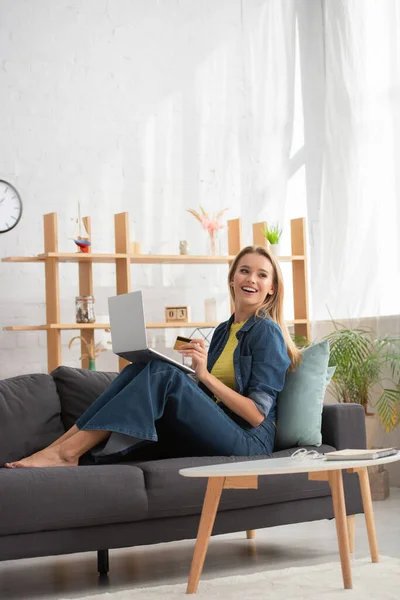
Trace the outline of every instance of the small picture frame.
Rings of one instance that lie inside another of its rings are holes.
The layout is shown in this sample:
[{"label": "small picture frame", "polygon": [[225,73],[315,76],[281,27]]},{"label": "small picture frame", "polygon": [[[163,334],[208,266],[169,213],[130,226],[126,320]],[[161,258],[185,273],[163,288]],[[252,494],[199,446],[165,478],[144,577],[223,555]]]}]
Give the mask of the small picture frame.
[{"label": "small picture frame", "polygon": [[165,318],[166,322],[178,322],[180,321],[185,322],[189,322],[189,306],[170,306],[165,308]]}]

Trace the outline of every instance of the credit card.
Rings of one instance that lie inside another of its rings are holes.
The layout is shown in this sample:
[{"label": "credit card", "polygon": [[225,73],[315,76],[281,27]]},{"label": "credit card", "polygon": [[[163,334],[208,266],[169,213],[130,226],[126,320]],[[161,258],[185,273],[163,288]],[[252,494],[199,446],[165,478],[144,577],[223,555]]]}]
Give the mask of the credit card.
[{"label": "credit card", "polygon": [[187,338],[182,336],[178,336],[174,345],[173,348],[177,350],[181,348],[182,345],[189,343],[192,341],[191,338]]}]

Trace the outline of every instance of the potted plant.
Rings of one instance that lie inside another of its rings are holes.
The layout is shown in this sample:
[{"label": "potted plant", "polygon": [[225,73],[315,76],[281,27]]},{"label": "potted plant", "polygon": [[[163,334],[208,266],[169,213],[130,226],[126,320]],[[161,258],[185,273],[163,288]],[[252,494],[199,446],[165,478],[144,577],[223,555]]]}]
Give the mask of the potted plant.
[{"label": "potted plant", "polygon": [[[368,438],[368,420],[375,418],[375,413],[368,411],[369,406],[375,408],[377,417],[385,432],[391,432],[397,427],[400,421],[400,337],[377,337],[373,331],[368,329],[349,329],[334,323],[336,330],[324,338],[330,341],[330,355],[329,366],[337,366],[329,387],[338,402],[349,402],[362,404],[365,412]],[[368,447],[372,447],[373,441],[371,431]],[[378,394],[377,400],[372,400],[372,393]]]},{"label": "potted plant", "polygon": [[[107,351],[107,349],[104,345],[103,341],[95,343],[91,343],[86,340],[81,336],[74,336],[69,342],[68,346],[69,350],[75,340],[81,340],[86,348],[86,353],[84,353],[80,356],[80,360],[88,357],[89,363],[88,369],[96,372],[96,359],[101,352]],[[106,342],[110,344],[112,342]]]},{"label": "potted plant", "polygon": [[282,229],[279,228],[278,224],[270,226],[266,225],[265,229],[262,230],[263,234],[268,241],[270,246],[271,251],[274,255],[279,256],[280,252],[280,240],[282,233]]}]

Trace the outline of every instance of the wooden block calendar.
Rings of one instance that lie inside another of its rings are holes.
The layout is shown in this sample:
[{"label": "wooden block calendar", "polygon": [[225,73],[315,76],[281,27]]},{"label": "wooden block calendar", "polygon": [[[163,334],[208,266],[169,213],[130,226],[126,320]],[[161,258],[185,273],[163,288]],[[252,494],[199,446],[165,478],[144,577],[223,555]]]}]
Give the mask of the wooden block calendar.
[{"label": "wooden block calendar", "polygon": [[179,322],[177,321],[188,322],[189,320],[189,306],[170,306],[165,308],[165,318],[166,322]]}]

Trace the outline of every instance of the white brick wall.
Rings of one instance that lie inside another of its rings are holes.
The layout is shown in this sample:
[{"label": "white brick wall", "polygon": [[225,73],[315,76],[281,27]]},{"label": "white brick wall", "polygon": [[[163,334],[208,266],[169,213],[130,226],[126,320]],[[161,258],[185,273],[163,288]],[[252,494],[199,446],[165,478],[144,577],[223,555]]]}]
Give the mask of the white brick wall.
[{"label": "white brick wall", "polygon": [[[240,181],[235,127],[246,117],[242,102],[243,76],[241,58],[240,1],[147,2],[127,0],[37,0],[0,0],[0,77],[1,99],[0,124],[0,177],[15,184],[24,202],[24,217],[15,230],[0,237],[0,257],[11,255],[33,255],[43,250],[42,214],[55,211],[59,216],[59,251],[74,251],[72,218],[77,215],[77,204],[80,200],[83,214],[91,214],[94,251],[113,251],[112,214],[129,211],[132,235],[141,242],[144,252],[177,252],[180,238],[189,240],[192,253],[205,252],[205,233],[184,208],[204,205],[211,210],[230,206],[229,218],[240,216],[246,183]],[[149,320],[162,320],[164,305],[184,302],[191,305],[193,319],[204,320],[204,298],[218,297],[218,319],[227,317],[226,267],[154,267],[132,267],[133,289],[144,288]],[[44,272],[43,265],[0,263],[0,326],[45,323]],[[46,371],[45,332],[6,332],[0,331],[0,378],[33,371]],[[77,265],[61,265],[61,321],[74,322],[74,297],[78,291]],[[114,267],[95,264],[94,275],[97,316],[107,321],[106,297],[114,293]],[[63,333],[63,364],[78,365],[79,348],[69,351],[65,348],[73,332]],[[116,369],[116,361],[111,353],[103,354],[97,365],[103,369]],[[174,334],[161,331],[150,334],[156,344],[171,343]],[[247,208],[243,217],[249,241],[251,213]]]}]

